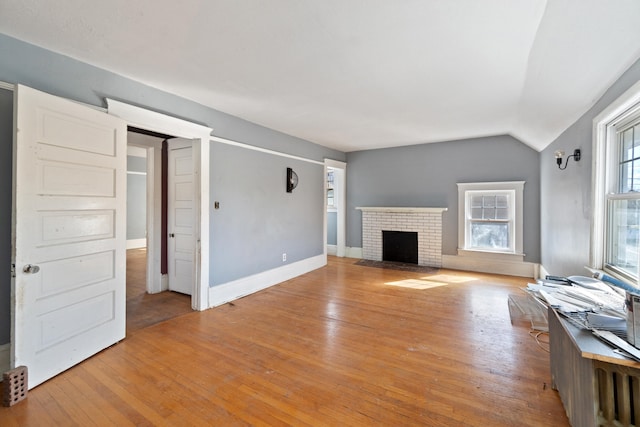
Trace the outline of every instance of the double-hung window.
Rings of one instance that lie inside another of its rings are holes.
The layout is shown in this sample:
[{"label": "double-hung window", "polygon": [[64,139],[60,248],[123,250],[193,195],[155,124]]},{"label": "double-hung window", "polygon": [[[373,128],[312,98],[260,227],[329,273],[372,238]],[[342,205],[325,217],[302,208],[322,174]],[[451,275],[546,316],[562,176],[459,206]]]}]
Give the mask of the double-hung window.
[{"label": "double-hung window", "polygon": [[458,183],[459,201],[459,251],[474,251],[510,254],[522,254],[522,203],[524,182]]},{"label": "double-hung window", "polygon": [[605,219],[606,223],[605,234],[605,268],[617,274],[635,282],[639,276],[638,267],[639,263],[640,201],[640,117],[632,117],[630,121],[619,123],[612,134],[609,150],[610,159],[608,163],[610,169],[608,187],[605,197],[606,210]]},{"label": "double-hung window", "polygon": [[602,111],[593,121],[593,208],[590,253],[590,266],[602,270],[636,285],[640,276],[639,268],[640,230],[640,82],[638,82]]},{"label": "double-hung window", "polygon": [[483,250],[513,252],[514,234],[513,230],[514,226],[513,190],[492,192],[476,191],[468,191],[467,196],[467,221],[466,228],[467,240],[466,248]]}]

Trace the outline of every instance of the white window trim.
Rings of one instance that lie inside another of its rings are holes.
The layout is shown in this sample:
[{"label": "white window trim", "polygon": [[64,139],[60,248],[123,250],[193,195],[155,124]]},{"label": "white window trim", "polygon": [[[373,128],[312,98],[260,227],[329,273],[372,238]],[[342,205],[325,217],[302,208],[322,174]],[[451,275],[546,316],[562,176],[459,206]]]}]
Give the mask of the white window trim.
[{"label": "white window trim", "polygon": [[[501,259],[507,261],[523,261],[524,257],[523,248],[523,193],[525,181],[510,181],[506,182],[459,183],[458,184],[458,255]],[[513,191],[515,195],[513,206],[515,210],[514,215],[514,229],[515,235],[514,248],[514,252],[493,251],[474,249],[466,249],[465,235],[466,231],[466,195],[467,191],[481,191],[485,192],[500,191]]]},{"label": "white window trim", "polygon": [[606,175],[613,173],[611,168],[607,168],[607,159],[608,141],[616,141],[616,128],[635,114],[640,114],[640,80],[613,102],[593,119],[593,134],[592,197],[593,211],[591,225],[590,257],[589,262],[591,268],[598,269],[604,269],[606,252],[605,248],[606,242],[606,201],[607,183],[611,182],[611,177]]}]

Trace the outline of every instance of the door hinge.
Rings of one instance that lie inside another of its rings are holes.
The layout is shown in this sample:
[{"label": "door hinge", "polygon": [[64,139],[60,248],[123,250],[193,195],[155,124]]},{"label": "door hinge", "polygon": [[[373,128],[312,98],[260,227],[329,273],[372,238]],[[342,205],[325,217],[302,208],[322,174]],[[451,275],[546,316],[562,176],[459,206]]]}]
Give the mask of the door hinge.
[{"label": "door hinge", "polygon": [[11,277],[13,278],[17,277],[16,276],[15,264],[11,264]]}]

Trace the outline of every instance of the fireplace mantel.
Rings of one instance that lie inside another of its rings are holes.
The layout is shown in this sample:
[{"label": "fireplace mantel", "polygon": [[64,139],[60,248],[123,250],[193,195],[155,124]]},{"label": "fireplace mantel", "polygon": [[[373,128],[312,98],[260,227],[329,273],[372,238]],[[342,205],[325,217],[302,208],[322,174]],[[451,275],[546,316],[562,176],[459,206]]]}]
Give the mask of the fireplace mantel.
[{"label": "fireplace mantel", "polygon": [[449,208],[437,207],[356,207],[355,209],[363,211],[378,212],[408,213],[441,213],[447,210]]}]

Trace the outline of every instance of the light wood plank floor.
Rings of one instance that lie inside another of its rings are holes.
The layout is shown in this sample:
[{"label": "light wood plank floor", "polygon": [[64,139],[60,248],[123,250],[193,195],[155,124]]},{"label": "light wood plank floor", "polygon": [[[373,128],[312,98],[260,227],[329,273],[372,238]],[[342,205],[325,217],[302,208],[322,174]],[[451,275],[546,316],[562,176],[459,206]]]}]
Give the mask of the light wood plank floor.
[{"label": "light wood plank floor", "polygon": [[30,391],[27,399],[11,408],[0,408],[0,426],[83,425],[235,425],[388,426],[417,425],[432,426],[569,426],[557,393],[550,388],[549,357],[530,336],[526,327],[510,325],[507,303],[508,294],[519,292],[526,279],[447,271],[430,274],[413,273],[353,265],[355,260],[330,258],[328,266],[237,301],[203,312],[193,312],[137,331],[127,339]]},{"label": "light wood plank floor", "polygon": [[192,312],[190,296],[173,292],[163,292],[149,295],[146,291],[146,249],[129,249],[127,253],[127,260],[126,311],[127,315],[126,324],[127,337],[139,330],[184,314]]}]

